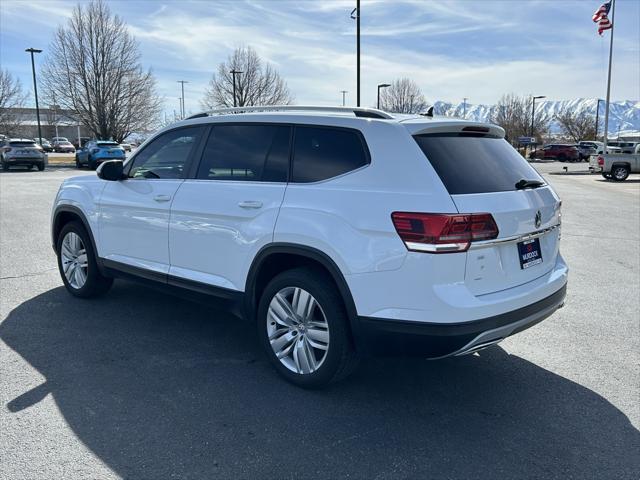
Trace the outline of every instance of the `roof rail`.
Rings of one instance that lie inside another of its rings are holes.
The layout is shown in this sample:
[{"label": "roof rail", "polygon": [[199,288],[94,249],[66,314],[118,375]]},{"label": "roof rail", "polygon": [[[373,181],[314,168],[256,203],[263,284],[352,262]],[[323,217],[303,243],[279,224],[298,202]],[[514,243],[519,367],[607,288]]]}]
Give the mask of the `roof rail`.
[{"label": "roof rail", "polygon": [[277,112],[282,111],[323,112],[346,113],[353,113],[356,117],[386,119],[393,119],[394,117],[388,113],[380,110],[371,108],[351,107],[315,106],[285,105],[279,106],[250,106],[223,108],[196,114],[189,117],[186,119],[198,118],[209,115],[237,114],[255,112]]}]

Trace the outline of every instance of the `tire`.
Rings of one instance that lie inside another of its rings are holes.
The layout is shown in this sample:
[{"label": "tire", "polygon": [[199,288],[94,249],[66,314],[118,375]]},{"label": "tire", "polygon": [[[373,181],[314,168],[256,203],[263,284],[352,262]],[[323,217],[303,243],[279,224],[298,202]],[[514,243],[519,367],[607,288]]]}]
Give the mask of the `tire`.
[{"label": "tire", "polygon": [[91,170],[95,170],[97,169],[97,165],[96,162],[91,159],[91,157],[89,157],[88,160],[88,165]]},{"label": "tire", "polygon": [[566,162],[567,158],[566,160],[566,156],[565,154],[561,154],[556,158],[561,162]]},{"label": "tire", "polygon": [[80,163],[78,155],[76,153],[75,160],[75,165],[76,169],[81,169],[81,163]]},{"label": "tire", "polygon": [[[73,221],[64,225],[56,241],[56,249],[59,271],[64,284],[67,290],[71,295],[82,298],[90,298],[104,294],[109,290],[113,282],[112,278],[103,276],[99,271],[94,250],[89,235],[81,223]],[[65,273],[64,266],[68,265],[72,263],[68,268],[69,279]],[[79,263],[72,264],[73,259],[81,261]],[[73,274],[77,270],[81,271],[77,274]],[[76,238],[80,243],[76,243]],[[63,242],[65,248],[63,252]]]},{"label": "tire", "polygon": [[[352,345],[347,313],[342,299],[331,278],[322,271],[309,268],[296,268],[279,274],[270,281],[262,293],[257,314],[258,335],[268,357],[275,368],[286,380],[300,387],[311,389],[320,388],[344,378],[355,369],[358,360]],[[312,304],[302,300],[310,298],[316,302],[311,308],[311,314],[299,316],[294,320],[296,306],[303,311],[307,310],[300,302],[307,306]],[[283,353],[282,360],[275,353],[276,349]],[[276,321],[277,312],[281,321]],[[292,313],[287,317],[286,312]]]},{"label": "tire", "polygon": [[42,163],[38,163],[37,166],[38,171],[44,171],[45,167],[44,162],[40,162]]},{"label": "tire", "polygon": [[627,179],[629,175],[630,171],[629,167],[628,167],[624,165],[620,165],[618,166],[614,166],[611,171],[611,178],[615,181],[623,181]]},{"label": "tire", "polygon": [[2,169],[3,171],[7,171],[9,170],[9,166],[7,162],[2,161]]}]

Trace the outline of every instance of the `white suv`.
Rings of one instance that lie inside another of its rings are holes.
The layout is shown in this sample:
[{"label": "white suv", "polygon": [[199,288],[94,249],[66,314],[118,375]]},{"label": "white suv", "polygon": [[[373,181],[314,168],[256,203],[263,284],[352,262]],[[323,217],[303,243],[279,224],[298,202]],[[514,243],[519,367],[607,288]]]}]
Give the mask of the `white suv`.
[{"label": "white suv", "polygon": [[345,376],[362,354],[397,353],[437,358],[467,354],[494,344],[541,321],[564,304],[568,269],[559,252],[561,202],[554,191],[504,139],[504,131],[495,125],[426,116],[393,116],[379,110],[311,107],[261,107],[203,113],[162,130],[141,145],[126,162],[112,161],[102,164],[96,175],[76,177],[63,182],[53,205],[52,236],[62,279],[71,295],[88,297],[107,292],[115,276],[134,277],[182,290],[217,296],[241,307],[244,316],[254,321],[270,361],[285,378],[301,386],[318,387]]}]

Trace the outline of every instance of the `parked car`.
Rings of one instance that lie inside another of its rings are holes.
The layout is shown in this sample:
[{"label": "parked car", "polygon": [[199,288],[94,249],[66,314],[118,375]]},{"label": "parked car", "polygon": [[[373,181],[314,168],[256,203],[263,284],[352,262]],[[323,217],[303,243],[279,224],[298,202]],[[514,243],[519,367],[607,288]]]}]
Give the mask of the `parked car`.
[{"label": "parked car", "polygon": [[53,137],[51,140],[52,145],[59,142],[66,142],[70,141],[67,139],[69,138],[56,136],[57,137]]},{"label": "parked car", "polygon": [[7,171],[12,166],[25,166],[30,169],[36,166],[40,172],[44,170],[47,162],[47,156],[43,149],[32,139],[15,138],[11,139],[6,139],[0,143],[0,160],[3,171]]},{"label": "parked car", "polygon": [[51,144],[46,138],[42,138],[41,141],[40,145],[44,151],[49,153],[53,151],[53,148]]},{"label": "parked car", "polygon": [[601,151],[603,147],[603,143],[595,141],[580,141],[577,145],[580,160],[589,161],[590,155],[595,155]]},{"label": "parked car", "polygon": [[86,165],[92,169],[96,169],[99,164],[107,160],[112,160],[114,159],[125,160],[125,153],[118,143],[113,141],[108,141],[94,140],[86,143],[84,147],[76,152],[76,167],[79,168]]},{"label": "parked car", "polygon": [[75,153],[76,149],[68,140],[63,140],[64,137],[54,137],[52,146],[54,152],[59,153]]},{"label": "parked car", "polygon": [[77,150],[83,147],[87,142],[91,140],[91,138],[89,137],[81,137],[78,139],[79,138],[74,139],[72,143],[76,149]]},{"label": "parked car", "polygon": [[579,161],[579,153],[578,149],[575,145],[563,144],[549,144],[540,149],[534,151],[530,153],[529,158],[534,159],[534,158],[541,159],[556,159],[562,162],[568,161],[572,162]]},{"label": "parked car", "polygon": [[608,141],[608,146],[620,148],[621,152],[622,153],[634,154],[635,149],[639,142],[625,141]]},{"label": "parked car", "polygon": [[126,143],[121,143],[120,145],[126,153],[127,152],[131,152],[132,148],[132,146],[130,144]]},{"label": "parked car", "polygon": [[166,287],[216,296],[238,306],[252,320],[270,362],[285,379],[304,387],[319,387],[348,375],[360,354],[396,353],[438,358],[469,354],[492,345],[543,320],[564,304],[568,269],[559,251],[561,202],[551,186],[504,140],[504,129],[494,125],[449,118],[399,117],[374,109],[288,106],[249,108],[182,121],[158,132],[126,161],[108,161],[99,166],[96,175],[65,179],[60,188],[52,210],[52,239],[62,280],[70,295],[86,298],[106,293],[116,276],[144,279]]},{"label": "parked car", "polygon": [[616,154],[601,154],[596,157],[594,156],[595,161],[591,164],[590,169],[596,172],[600,172],[604,178],[619,181],[623,181],[627,179],[630,173],[640,173],[640,144],[636,144],[635,148],[633,153],[629,154],[620,153]]}]

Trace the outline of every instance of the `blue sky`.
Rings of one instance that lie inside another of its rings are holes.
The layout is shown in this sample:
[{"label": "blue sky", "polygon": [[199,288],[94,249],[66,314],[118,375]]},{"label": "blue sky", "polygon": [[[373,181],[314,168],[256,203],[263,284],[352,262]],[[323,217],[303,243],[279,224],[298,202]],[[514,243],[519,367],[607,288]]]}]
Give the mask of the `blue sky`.
[{"label": "blue sky", "polygon": [[[417,81],[428,101],[442,100],[456,102],[467,96],[470,103],[494,103],[504,93],[541,94],[553,99],[605,96],[609,32],[600,38],[590,16],[601,3],[597,0],[574,0],[498,1],[362,0],[362,105],[371,106],[375,104],[376,85],[405,75]],[[185,86],[186,110],[196,112],[211,74],[236,46],[251,45],[267,61],[273,64],[286,80],[298,104],[341,104],[340,90],[348,90],[347,104],[355,104],[355,22],[348,17],[356,0],[195,0],[110,0],[110,9],[125,19],[139,43],[144,66],[152,68],[158,80],[159,91],[165,98],[167,112],[179,108],[179,79],[191,82]],[[56,0],[0,0],[0,64],[19,77],[30,91],[32,86],[29,58],[24,49],[32,46],[46,50],[57,26],[66,22],[76,1]],[[616,10],[612,96],[613,100],[640,100],[640,3],[636,0],[617,0]]]}]

